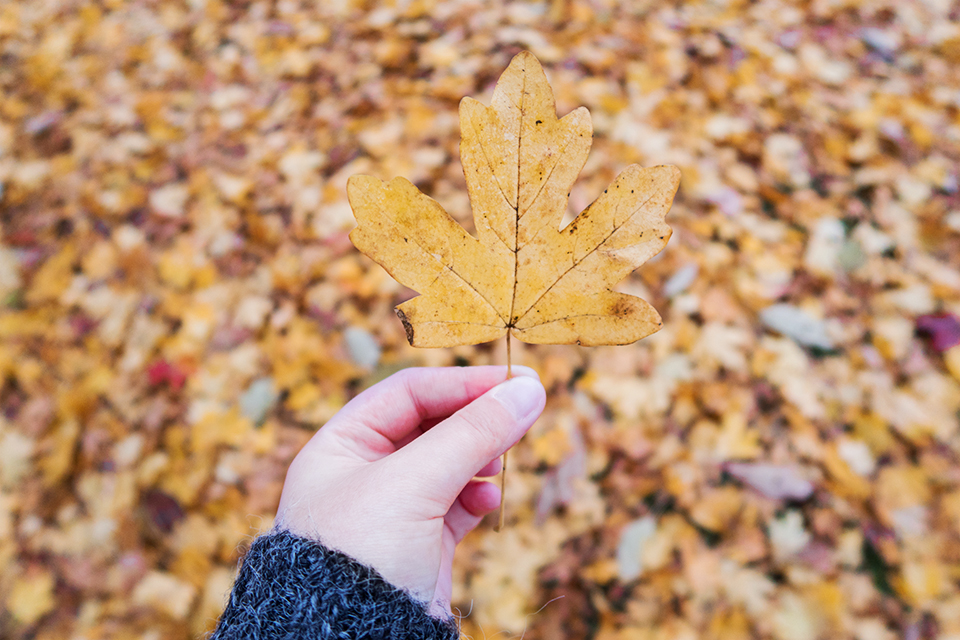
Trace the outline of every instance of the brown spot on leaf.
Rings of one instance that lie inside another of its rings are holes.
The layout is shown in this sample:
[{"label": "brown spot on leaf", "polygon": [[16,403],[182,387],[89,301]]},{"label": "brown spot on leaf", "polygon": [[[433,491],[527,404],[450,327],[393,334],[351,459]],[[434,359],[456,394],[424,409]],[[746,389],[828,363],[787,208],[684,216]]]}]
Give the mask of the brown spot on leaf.
[{"label": "brown spot on leaf", "polygon": [[619,317],[625,317],[631,312],[631,306],[625,298],[618,297],[608,308],[608,314]]},{"label": "brown spot on leaf", "polygon": [[412,324],[408,320],[406,316],[403,311],[398,308],[395,310],[398,316],[404,327],[409,344],[413,345],[414,337],[414,330]]}]

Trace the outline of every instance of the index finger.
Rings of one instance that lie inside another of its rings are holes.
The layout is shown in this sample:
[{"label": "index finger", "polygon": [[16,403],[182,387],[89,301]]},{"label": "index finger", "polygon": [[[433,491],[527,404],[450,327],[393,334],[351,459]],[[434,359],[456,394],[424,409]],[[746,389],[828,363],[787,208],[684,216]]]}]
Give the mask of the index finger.
[{"label": "index finger", "polygon": [[[506,366],[477,366],[473,367],[413,368],[401,371],[370,387],[351,400],[322,430],[328,436],[335,436],[345,444],[359,445],[358,454],[368,453],[375,459],[391,453],[415,436],[425,420],[450,416],[506,379]],[[522,366],[512,366],[512,375],[539,378],[535,370]]]}]

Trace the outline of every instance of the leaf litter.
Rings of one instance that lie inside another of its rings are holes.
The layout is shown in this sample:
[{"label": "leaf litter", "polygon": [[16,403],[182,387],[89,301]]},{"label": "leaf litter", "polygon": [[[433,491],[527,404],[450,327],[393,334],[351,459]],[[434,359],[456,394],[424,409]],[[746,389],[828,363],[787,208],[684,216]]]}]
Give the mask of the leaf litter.
[{"label": "leaf litter", "polygon": [[[1,3],[0,24],[0,608],[2,636],[16,638],[198,637],[213,624],[248,536],[270,527],[286,466],[309,436],[357,391],[401,367],[503,363],[503,350],[490,345],[413,350],[392,310],[415,295],[351,247],[346,182],[351,175],[402,176],[435,199],[469,233],[477,233],[457,152],[459,100],[469,94],[489,105],[494,81],[521,49],[540,58],[562,114],[587,105],[594,129],[592,152],[570,192],[565,220],[573,220],[630,164],[679,166],[684,181],[670,214],[671,244],[614,290],[649,301],[661,313],[664,329],[629,347],[531,344],[515,351],[515,361],[536,367],[550,390],[546,414],[514,455],[506,531],[496,536],[485,526],[465,540],[455,567],[455,593],[465,635],[600,638],[948,638],[960,634],[958,426],[960,350],[951,336],[960,312],[957,91],[960,35],[950,3],[728,6],[566,2],[491,4],[432,2],[370,6],[353,3]],[[731,463],[794,469],[816,488],[805,500],[774,497],[725,471]],[[782,303],[822,325],[832,349],[809,346],[761,321],[762,310]],[[626,537],[631,523],[651,517],[650,536]],[[351,327],[374,337],[346,343]]]}]

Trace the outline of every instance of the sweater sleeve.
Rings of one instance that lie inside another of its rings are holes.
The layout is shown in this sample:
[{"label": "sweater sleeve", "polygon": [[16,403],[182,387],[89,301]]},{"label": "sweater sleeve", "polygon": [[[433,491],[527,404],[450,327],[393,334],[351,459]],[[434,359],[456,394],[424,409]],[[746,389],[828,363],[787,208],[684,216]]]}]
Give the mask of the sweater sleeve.
[{"label": "sweater sleeve", "polygon": [[409,593],[390,584],[377,571],[343,554],[285,531],[276,531],[256,539],[243,560],[229,601],[210,640],[316,640],[381,639],[456,640],[460,635],[454,620],[441,620],[428,615],[426,604],[415,600]]}]

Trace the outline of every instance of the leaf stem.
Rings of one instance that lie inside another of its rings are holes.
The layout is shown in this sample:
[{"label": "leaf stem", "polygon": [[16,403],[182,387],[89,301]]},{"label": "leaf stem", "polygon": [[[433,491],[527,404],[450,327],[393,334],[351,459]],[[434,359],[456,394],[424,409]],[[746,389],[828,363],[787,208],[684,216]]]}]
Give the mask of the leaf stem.
[{"label": "leaf stem", "polygon": [[509,450],[504,452],[502,457],[501,488],[501,498],[498,515],[498,522],[494,527],[494,531],[498,532],[502,530],[504,526],[504,502],[505,480],[507,468],[507,459]]},{"label": "leaf stem", "polygon": [[[501,497],[498,514],[498,522],[494,527],[494,531],[498,532],[502,530],[504,526],[504,508],[505,482],[507,467],[508,450],[502,455],[502,466],[500,487],[501,491]],[[506,335],[507,361],[507,380],[512,379],[511,348],[511,337],[509,329]]]}]

